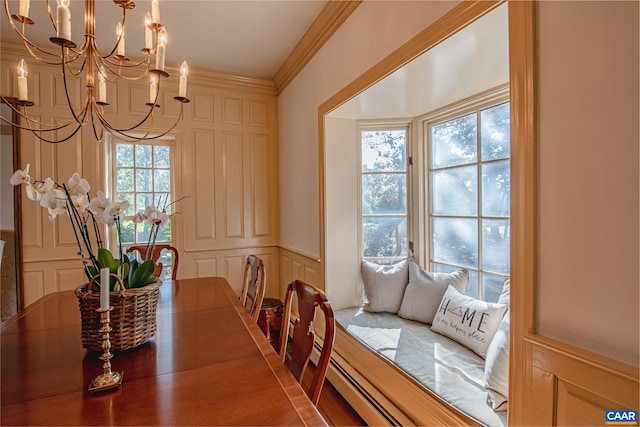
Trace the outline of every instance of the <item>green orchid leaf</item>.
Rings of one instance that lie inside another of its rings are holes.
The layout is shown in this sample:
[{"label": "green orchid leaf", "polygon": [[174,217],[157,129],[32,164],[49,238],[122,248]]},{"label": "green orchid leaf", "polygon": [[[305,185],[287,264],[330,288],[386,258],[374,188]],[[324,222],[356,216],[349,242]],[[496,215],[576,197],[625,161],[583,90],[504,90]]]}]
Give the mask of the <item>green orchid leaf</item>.
[{"label": "green orchid leaf", "polygon": [[154,276],[152,276],[142,285],[145,286],[158,282],[158,278]]},{"label": "green orchid leaf", "polygon": [[152,275],[155,267],[155,263],[151,260],[146,260],[139,266],[133,274],[131,280],[129,284],[131,288],[143,287]]},{"label": "green orchid leaf", "polygon": [[118,263],[114,258],[110,251],[105,248],[98,248],[98,262],[101,268],[109,268],[110,272],[115,274],[117,273]]},{"label": "green orchid leaf", "polygon": [[[92,278],[99,274],[99,270],[95,267],[91,265],[87,265],[86,268],[87,274]],[[94,292],[98,292],[100,288],[99,287],[99,283],[97,280],[93,282],[92,287],[92,291]]]}]

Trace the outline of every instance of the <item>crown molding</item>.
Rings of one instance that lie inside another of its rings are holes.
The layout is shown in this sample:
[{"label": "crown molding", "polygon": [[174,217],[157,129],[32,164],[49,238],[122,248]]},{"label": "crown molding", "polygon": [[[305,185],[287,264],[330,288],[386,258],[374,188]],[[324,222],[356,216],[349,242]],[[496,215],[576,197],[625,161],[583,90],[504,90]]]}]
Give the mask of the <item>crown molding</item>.
[{"label": "crown molding", "polygon": [[295,77],[350,15],[360,4],[363,0],[329,0],[316,19],[305,33],[276,73],[273,78],[277,93],[280,94]]},{"label": "crown molding", "polygon": [[[272,80],[267,78],[260,78],[236,74],[227,73],[205,68],[189,66],[189,80],[191,84],[199,84],[207,86],[212,86],[235,90],[252,92],[272,96],[276,95],[276,89]],[[24,57],[28,60],[29,55],[26,50],[21,40],[1,40],[1,53],[0,57],[3,62],[17,62],[20,58]],[[169,74],[177,76],[179,75],[180,64],[167,63],[166,69]]]}]

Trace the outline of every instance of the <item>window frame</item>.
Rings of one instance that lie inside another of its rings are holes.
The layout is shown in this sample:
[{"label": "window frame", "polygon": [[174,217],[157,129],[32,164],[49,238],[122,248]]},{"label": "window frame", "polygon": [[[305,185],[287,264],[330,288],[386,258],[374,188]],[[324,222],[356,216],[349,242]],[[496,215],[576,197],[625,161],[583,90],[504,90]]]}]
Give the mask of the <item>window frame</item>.
[{"label": "window frame", "polygon": [[[413,121],[409,119],[382,119],[378,120],[356,121],[356,128],[357,145],[358,203],[358,251],[360,259],[365,259],[375,262],[394,262],[399,260],[413,257],[413,227],[411,219],[413,204],[412,200],[413,184],[411,169],[413,160],[412,142],[413,136]],[[404,172],[406,180],[406,211],[405,215],[407,227],[407,256],[393,257],[365,257],[364,252],[364,234],[363,226],[365,217],[372,217],[376,215],[365,215],[363,212],[363,176],[367,174],[362,172],[362,140],[361,136],[363,131],[389,131],[392,130],[404,130],[406,137],[406,167]]]},{"label": "window frame", "polygon": [[[421,178],[424,184],[424,191],[417,197],[423,197],[424,205],[419,214],[418,220],[420,229],[425,231],[420,233],[419,239],[424,252],[420,259],[422,265],[426,265],[430,271],[447,271],[465,268],[472,274],[477,274],[477,295],[471,295],[476,298],[483,299],[483,275],[506,278],[510,276],[512,260],[510,258],[508,272],[503,274],[498,272],[483,269],[482,226],[483,220],[507,219],[511,229],[511,212],[506,216],[484,215],[481,208],[482,204],[482,190],[479,179],[477,191],[478,212],[476,216],[462,215],[443,215],[437,217],[456,217],[475,218],[477,222],[478,262],[477,269],[433,260],[433,245],[431,221],[433,214],[432,197],[433,189],[431,161],[430,157],[431,127],[474,112],[478,118],[481,111],[501,104],[510,102],[509,93],[509,85],[506,84],[470,97],[455,103],[419,117],[420,129],[420,144],[421,152],[419,165]],[[512,152],[508,157],[497,160],[485,160],[480,158],[479,151],[475,162],[464,165],[475,165],[477,178],[481,175],[482,165],[508,160],[511,169]],[[478,119],[478,130],[476,146],[479,150],[481,144],[480,135],[481,123]],[[451,167],[434,168],[434,170],[443,170]],[[436,268],[436,264],[445,268]],[[457,165],[452,167],[461,167]]]},{"label": "window frame", "polygon": [[[167,168],[170,172],[170,188],[169,193],[171,197],[171,201],[175,202],[175,184],[176,176],[175,172],[176,154],[175,137],[171,135],[167,135],[149,140],[129,140],[112,135],[105,135],[106,182],[109,189],[108,196],[114,199],[118,199],[117,182],[117,178],[116,145],[120,143],[136,145],[165,146],[169,147],[170,153],[169,167]],[[108,246],[113,253],[117,253],[118,249],[117,231],[112,226],[108,232]],[[173,256],[169,255],[170,262],[163,261],[163,277],[171,277],[171,272],[173,268]],[[166,243],[175,246],[174,244],[176,229],[175,224],[172,224],[170,234],[171,240],[157,240],[156,243]],[[147,242],[134,242],[131,244],[123,244],[124,251],[133,244],[146,245]],[[155,204],[156,200],[155,191],[151,191]],[[124,217],[127,220],[131,220],[133,215]],[[137,209],[134,213],[144,212],[144,210]],[[171,216],[171,222],[174,222],[175,216]],[[134,188],[133,195],[139,193]],[[134,175],[137,168],[134,164]],[[153,166],[147,169],[155,170]],[[134,238],[137,237],[134,230]]]}]

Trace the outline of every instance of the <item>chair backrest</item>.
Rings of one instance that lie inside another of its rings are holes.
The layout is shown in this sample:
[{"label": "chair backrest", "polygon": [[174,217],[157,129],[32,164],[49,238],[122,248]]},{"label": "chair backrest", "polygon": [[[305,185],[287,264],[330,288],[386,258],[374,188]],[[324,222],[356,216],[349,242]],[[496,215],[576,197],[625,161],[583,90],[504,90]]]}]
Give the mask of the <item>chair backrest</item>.
[{"label": "chair backrest", "polygon": [[240,298],[241,302],[247,309],[252,318],[257,322],[260,312],[261,307],[263,302],[266,289],[266,273],[264,264],[261,258],[255,255],[249,255],[246,260],[242,293]]},{"label": "chair backrest", "polygon": [[[335,330],[335,320],[333,310],[324,292],[319,289],[300,280],[295,280],[288,285],[283,309],[279,351],[283,362],[288,365],[295,378],[301,383],[314,346],[315,336],[312,324],[314,320],[317,306],[323,311],[325,319],[325,336],[319,359],[310,386],[306,391],[313,404],[317,405],[324,382],[333,346]],[[287,357],[288,329],[290,322],[293,296],[294,292],[297,296],[299,318],[293,322],[293,331],[292,335],[290,357]]]},{"label": "chair backrest", "polygon": [[[177,275],[179,260],[178,250],[174,247],[168,244],[163,244],[159,243],[154,245],[152,250],[145,245],[135,245],[128,248],[126,253],[137,252],[141,259],[152,259],[157,264],[154,270],[154,275],[159,276],[162,271],[162,264],[158,262],[162,251],[167,250],[173,252],[172,267],[172,280],[176,279]],[[147,254],[147,250],[151,250],[151,254]]]}]

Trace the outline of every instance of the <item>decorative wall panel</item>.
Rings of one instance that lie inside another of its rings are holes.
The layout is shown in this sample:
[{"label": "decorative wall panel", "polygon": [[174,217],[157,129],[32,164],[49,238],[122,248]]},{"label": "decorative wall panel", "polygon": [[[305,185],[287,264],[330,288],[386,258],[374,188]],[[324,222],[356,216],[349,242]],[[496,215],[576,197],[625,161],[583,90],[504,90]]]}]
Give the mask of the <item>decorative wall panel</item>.
[{"label": "decorative wall panel", "polygon": [[[266,79],[238,78],[207,70],[190,70],[188,92],[191,103],[185,104],[183,119],[170,134],[176,137],[173,177],[176,196],[189,195],[178,207],[180,214],[172,216],[173,243],[181,253],[178,277],[235,276],[242,273],[235,264],[228,266],[224,260],[230,257],[240,259],[251,253],[276,254],[279,239],[278,208],[277,98],[273,82]],[[67,280],[82,281],[82,268],[67,218],[59,218],[50,224],[45,210],[25,197],[22,210],[25,301],[26,306],[47,293],[81,283],[67,284]],[[95,141],[90,125],[86,125],[71,140],[57,145],[37,142],[29,132],[22,132],[21,152],[23,163],[31,163],[31,177],[49,177],[66,181],[76,170],[90,182],[92,195],[99,190],[106,190],[104,143]],[[36,103],[29,111],[30,116],[47,123],[68,118],[58,68],[29,62],[29,97]],[[107,83],[107,117],[120,127],[132,126],[148,113],[149,89],[147,78],[137,81],[122,80]],[[2,40],[1,91],[4,96],[18,93],[14,67],[24,54],[22,45]],[[177,84],[163,81],[159,99],[162,106],[154,111],[154,127],[164,129],[172,127],[180,105],[172,99],[177,93]],[[71,94],[77,99],[84,94],[84,84],[75,80]],[[270,267],[269,278],[277,287],[278,267]],[[166,64],[170,76],[179,76],[178,65]],[[257,140],[250,137],[260,126]],[[41,94],[40,87],[47,89]]]}]

